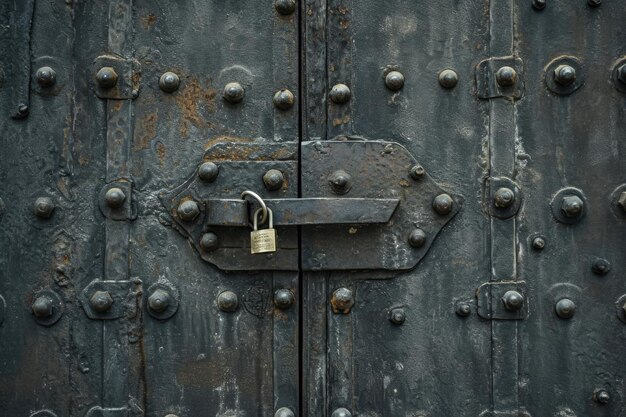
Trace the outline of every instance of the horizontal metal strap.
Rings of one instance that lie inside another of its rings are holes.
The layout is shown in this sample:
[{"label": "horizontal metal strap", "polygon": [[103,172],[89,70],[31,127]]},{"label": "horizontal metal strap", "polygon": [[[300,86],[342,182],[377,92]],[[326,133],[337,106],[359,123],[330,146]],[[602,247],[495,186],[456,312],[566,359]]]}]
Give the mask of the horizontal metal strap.
[{"label": "horizontal metal strap", "polygon": [[[273,223],[277,226],[316,225],[339,224],[383,224],[389,222],[399,203],[399,199],[340,198],[303,198],[301,199],[268,199],[264,200],[273,213]],[[248,202],[240,199],[213,199],[204,201],[207,213],[206,224],[216,226],[249,226],[250,218]]]}]

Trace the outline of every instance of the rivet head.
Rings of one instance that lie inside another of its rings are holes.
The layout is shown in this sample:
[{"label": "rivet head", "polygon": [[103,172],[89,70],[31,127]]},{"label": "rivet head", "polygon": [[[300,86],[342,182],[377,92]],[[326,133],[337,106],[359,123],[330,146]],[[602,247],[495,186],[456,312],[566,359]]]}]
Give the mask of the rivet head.
[{"label": "rivet head", "polygon": [[286,110],[290,109],[293,105],[295,100],[293,93],[287,89],[281,89],[274,94],[273,99],[273,103],[276,108],[280,110]]},{"label": "rivet head", "polygon": [[41,87],[45,88],[52,87],[56,83],[56,79],[57,75],[55,70],[48,66],[45,66],[38,69],[36,73],[36,78],[37,82]]},{"label": "rivet head", "polygon": [[295,302],[295,298],[293,293],[288,289],[278,289],[274,294],[274,304],[280,309],[287,309]]},{"label": "rivet head", "polygon": [[216,250],[219,246],[219,240],[218,236],[214,233],[213,232],[210,232],[203,234],[200,241],[200,247],[204,250],[208,252]]},{"label": "rivet head", "polygon": [[622,64],[617,70],[617,78],[621,83],[626,84],[626,64]]},{"label": "rivet head", "polygon": [[403,88],[405,80],[404,76],[401,72],[397,71],[390,71],[385,77],[385,84],[387,88],[393,91],[397,91]]},{"label": "rivet head", "polygon": [[219,173],[219,167],[215,163],[211,162],[204,162],[199,166],[198,171],[198,176],[202,181],[207,182],[214,182],[217,177]]},{"label": "rivet head", "polygon": [[519,311],[523,306],[524,302],[524,298],[522,294],[517,291],[513,290],[509,290],[502,296],[502,301],[506,309],[510,311]]},{"label": "rivet head", "polygon": [[418,180],[424,177],[425,173],[425,170],[420,164],[412,166],[410,171],[410,175],[413,179]]},{"label": "rivet head", "polygon": [[537,10],[541,10],[545,9],[546,5],[546,0],[533,0],[532,3],[533,8],[534,8]]},{"label": "rivet head", "polygon": [[406,316],[405,312],[403,308],[395,308],[390,311],[389,318],[389,320],[394,324],[398,325],[402,325],[406,320]]},{"label": "rivet head", "polygon": [[31,307],[33,314],[38,318],[47,318],[53,315],[53,300],[48,297],[44,296],[39,296],[41,297],[36,298]]},{"label": "rivet head", "polygon": [[281,189],[284,183],[284,176],[282,172],[276,169],[269,169],[263,176],[263,181],[265,186],[267,190],[271,191],[275,191]]},{"label": "rivet head", "polygon": [[179,205],[177,209],[177,213],[179,218],[180,218],[184,221],[192,221],[198,216],[200,211],[198,205],[195,201],[191,200],[186,200]]},{"label": "rivet head", "polygon": [[419,248],[423,247],[426,242],[427,238],[426,233],[420,228],[416,228],[410,233],[408,241],[411,246],[415,248]]},{"label": "rivet head", "polygon": [[170,294],[166,291],[162,289],[157,289],[149,296],[148,301],[148,306],[151,310],[155,312],[160,313],[164,312],[169,307],[171,300]]},{"label": "rivet head", "polygon": [[453,201],[452,197],[448,194],[444,193],[436,196],[433,201],[433,209],[440,215],[446,215],[452,212],[453,206]]},{"label": "rivet head", "polygon": [[224,87],[223,94],[223,98],[230,103],[235,104],[240,102],[243,100],[245,93],[244,89],[240,83],[236,82],[230,82]]},{"label": "rivet head", "polygon": [[90,300],[90,304],[93,309],[94,310],[99,313],[104,313],[108,312],[111,308],[113,304],[113,299],[108,291],[95,291]]},{"label": "rivet head", "polygon": [[624,192],[621,192],[618,198],[617,203],[624,212],[626,212],[626,191],[622,191]]},{"label": "rivet head", "polygon": [[112,208],[118,208],[122,207],[126,199],[126,197],[122,189],[117,187],[113,187],[108,189],[105,195],[105,200],[108,206]]},{"label": "rivet head", "polygon": [[571,195],[563,197],[561,205],[561,211],[565,217],[570,218],[576,218],[582,215],[584,203],[581,198],[575,195]]},{"label": "rivet head", "polygon": [[559,65],[554,71],[554,76],[556,82],[563,86],[568,86],[576,81],[576,70],[572,66],[568,65]]},{"label": "rivet head", "polygon": [[494,205],[499,208],[507,208],[511,206],[515,201],[515,195],[513,191],[509,188],[505,187],[502,187],[495,191],[494,198]]},{"label": "rivet head", "polygon": [[15,117],[21,118],[25,118],[29,113],[29,107],[25,104],[22,103],[18,105],[17,112],[17,116]]},{"label": "rivet head", "polygon": [[331,416],[332,417],[352,417],[352,415],[350,411],[344,408],[339,408],[335,410],[334,410]]},{"label": "rivet head", "polygon": [[290,409],[286,407],[282,407],[275,412],[274,417],[295,417],[295,416],[294,412]]},{"label": "rivet head", "polygon": [[349,101],[351,97],[351,93],[350,89],[347,85],[339,83],[335,85],[331,88],[330,94],[330,98],[334,104],[344,104]]},{"label": "rivet head", "polygon": [[600,275],[604,275],[611,271],[611,265],[609,261],[608,260],[599,258],[594,261],[592,265],[592,270],[595,274]]},{"label": "rivet head", "polygon": [[567,298],[563,298],[556,303],[555,307],[555,311],[559,318],[567,319],[573,317],[576,309],[576,305],[572,300]]},{"label": "rivet head", "polygon": [[53,202],[50,198],[46,197],[40,197],[36,199],[34,206],[34,213],[37,217],[42,218],[49,218],[54,210],[55,206]]},{"label": "rivet head", "polygon": [[588,0],[588,5],[592,7],[597,7],[601,5],[601,0]]},{"label": "rivet head", "polygon": [[508,66],[502,66],[496,73],[496,80],[499,85],[505,87],[512,86],[516,83],[517,79],[517,73],[512,67]]},{"label": "rivet head", "polygon": [[175,73],[169,71],[162,74],[159,80],[159,87],[163,92],[170,93],[174,92],[178,89],[180,84],[180,80],[179,76]]},{"label": "rivet head", "polygon": [[99,86],[104,89],[109,89],[113,87],[117,84],[118,80],[118,76],[115,70],[111,67],[104,67],[97,71],[96,80]]},{"label": "rivet head", "polygon": [[545,239],[541,237],[535,237],[532,242],[532,245],[533,249],[538,250],[543,250],[545,247],[545,243],[546,245]]},{"label": "rivet head", "polygon": [[602,404],[606,404],[610,402],[610,395],[606,390],[602,389],[597,389],[594,394],[594,398],[598,403]]},{"label": "rivet head", "polygon": [[443,88],[450,89],[454,88],[458,83],[458,74],[454,70],[448,69],[443,69],[439,74],[438,79],[439,83]]},{"label": "rivet head", "polygon": [[467,303],[459,303],[456,307],[456,311],[455,311],[458,316],[465,317],[469,316],[471,312],[471,306]]},{"label": "rivet head", "polygon": [[354,304],[354,300],[352,291],[347,288],[343,287],[335,290],[332,295],[331,300],[331,307],[334,313],[337,314],[341,313],[344,314],[348,314],[353,306]]},{"label": "rivet head", "polygon": [[294,0],[276,0],[274,4],[275,8],[277,12],[283,15],[288,15],[292,14],[295,10],[296,8],[296,1]]},{"label": "rivet head", "polygon": [[336,194],[345,194],[351,189],[352,185],[352,176],[343,170],[337,170],[330,175],[328,181],[331,188]]},{"label": "rivet head", "polygon": [[220,293],[217,300],[218,305],[219,309],[225,312],[233,312],[237,310],[239,304],[238,301],[238,296],[234,292],[226,290]]}]

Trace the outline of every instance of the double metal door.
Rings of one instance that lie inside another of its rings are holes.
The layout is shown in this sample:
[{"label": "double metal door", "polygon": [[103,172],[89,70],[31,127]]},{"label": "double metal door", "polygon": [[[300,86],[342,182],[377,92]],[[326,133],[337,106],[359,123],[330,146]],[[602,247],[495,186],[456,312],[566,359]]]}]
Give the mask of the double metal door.
[{"label": "double metal door", "polygon": [[[9,0],[0,4],[2,145],[0,172],[0,416],[46,417],[239,417],[260,416],[405,417],[622,416],[624,407],[625,284],[626,178],[625,123],[626,59],[623,4],[617,0],[436,0],[273,0],[108,0]],[[272,212],[277,237],[275,253],[250,254],[250,224],[262,201]]]}]

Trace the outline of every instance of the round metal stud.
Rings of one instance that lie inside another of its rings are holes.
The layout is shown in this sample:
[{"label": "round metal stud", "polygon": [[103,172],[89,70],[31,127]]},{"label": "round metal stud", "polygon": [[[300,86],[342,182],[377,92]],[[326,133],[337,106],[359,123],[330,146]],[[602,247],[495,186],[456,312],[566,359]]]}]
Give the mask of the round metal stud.
[{"label": "round metal stud", "polygon": [[515,193],[510,188],[502,187],[495,191],[494,198],[494,205],[499,208],[506,208],[511,206],[515,201]]},{"label": "round metal stud", "polygon": [[38,84],[43,88],[52,87],[56,82],[57,75],[55,70],[48,66],[43,66],[37,70],[36,75],[36,79]]},{"label": "round metal stud", "polygon": [[410,175],[413,179],[418,180],[424,177],[425,173],[425,170],[420,164],[412,166],[410,171]]},{"label": "round metal stud", "polygon": [[582,191],[573,187],[569,187],[559,190],[553,197],[550,204],[552,213],[556,220],[565,224],[573,224],[578,222],[584,218],[587,210],[585,201],[587,201]]},{"label": "round metal stud", "polygon": [[52,299],[45,295],[40,295],[42,296],[37,297],[33,303],[31,307],[34,316],[40,319],[44,319],[49,317],[53,315],[53,309],[54,303]]},{"label": "round metal stud", "polygon": [[184,201],[178,206],[177,211],[178,217],[187,222],[192,221],[199,215],[200,211],[198,205],[195,201],[191,200]]},{"label": "round metal stud", "polygon": [[223,92],[223,98],[230,103],[235,104],[240,102],[243,100],[245,93],[244,89],[240,83],[236,82],[232,82],[225,85]]},{"label": "round metal stud", "polygon": [[579,217],[583,214],[584,203],[581,198],[575,195],[572,195],[563,197],[561,204],[561,211],[566,218],[574,219]]},{"label": "round metal stud", "polygon": [[532,248],[539,251],[544,249],[546,243],[544,238],[542,237],[535,237],[532,242]]},{"label": "round metal stud", "polygon": [[162,74],[159,80],[159,86],[162,91],[167,93],[171,93],[176,91],[179,87],[180,83],[180,79],[178,75],[169,71]]},{"label": "round metal stud", "polygon": [[340,313],[345,314],[349,313],[354,304],[354,299],[352,291],[347,288],[343,287],[335,290],[332,295],[331,300],[331,306],[333,313],[338,314]]},{"label": "round metal stud", "polygon": [[163,417],[179,417],[178,415],[174,414],[168,414]]},{"label": "round metal stud", "polygon": [[148,298],[148,305],[149,309],[157,313],[161,313],[167,310],[170,305],[171,299],[170,294],[166,291],[162,289],[156,289]]},{"label": "round metal stud", "polygon": [[233,312],[237,310],[239,304],[238,297],[234,292],[230,291],[222,291],[218,296],[217,302],[219,309],[225,312]]},{"label": "round metal stud", "polygon": [[274,4],[275,8],[277,12],[283,15],[288,15],[292,14],[295,10],[296,8],[296,1],[294,0],[276,0]]},{"label": "round metal stud", "polygon": [[217,177],[219,173],[219,167],[215,163],[211,162],[204,162],[199,166],[198,171],[198,177],[204,182],[214,182]]},{"label": "round metal stud", "polygon": [[503,87],[507,87],[512,86],[516,83],[517,79],[517,75],[516,70],[509,66],[502,66],[496,73],[496,80],[499,85]]},{"label": "round metal stud", "polygon": [[623,64],[616,68],[616,79],[623,84],[626,84],[626,64]]},{"label": "round metal stud", "polygon": [[293,94],[290,90],[286,89],[281,89],[274,94],[273,99],[273,103],[276,108],[280,110],[288,110],[293,106],[295,99]]},{"label": "round metal stud", "polygon": [[219,245],[219,238],[214,232],[209,232],[202,235],[200,242],[200,247],[204,250],[208,252],[214,251],[214,250],[218,249]]},{"label": "round metal stud", "polygon": [[558,317],[565,319],[571,318],[574,314],[576,309],[576,305],[571,299],[567,298],[563,298],[556,303],[555,307],[555,311]]},{"label": "round metal stud", "polygon": [[532,3],[533,8],[537,10],[541,10],[545,9],[546,5],[546,0],[533,0]]},{"label": "round metal stud", "polygon": [[90,300],[90,304],[94,311],[100,313],[104,313],[108,312],[111,308],[114,302],[109,292],[107,291],[95,291]]},{"label": "round metal stud", "polygon": [[280,309],[286,309],[290,307],[295,302],[295,298],[293,293],[288,289],[278,289],[274,294],[274,304]]},{"label": "round metal stud", "polygon": [[389,320],[394,324],[398,325],[402,325],[406,320],[406,316],[405,312],[403,308],[395,308],[390,311],[389,318]]},{"label": "round metal stud", "polygon": [[[37,324],[44,326],[51,326],[59,321],[59,320],[63,314],[65,305],[63,300],[58,293],[50,289],[43,289],[33,294],[33,298],[34,300],[31,306],[31,311]],[[0,323],[2,320],[2,315],[5,306],[4,299],[0,298]]]},{"label": "round metal stud", "polygon": [[408,241],[410,245],[415,248],[419,248],[423,247],[427,240],[427,236],[425,232],[420,228],[416,228],[410,233]]},{"label": "round metal stud", "polygon": [[439,195],[434,198],[433,203],[433,209],[440,215],[446,215],[452,212],[453,206],[453,201],[452,197],[448,194],[443,193]]},{"label": "round metal stud", "polygon": [[568,86],[572,84],[576,81],[576,69],[569,65],[563,64],[557,67],[554,71],[554,75],[555,81],[559,84],[563,86]]},{"label": "round metal stud", "polygon": [[513,290],[508,290],[503,296],[502,301],[506,309],[510,311],[519,311],[523,306],[524,302],[524,298],[522,294],[517,291]]},{"label": "round metal stud", "polygon": [[597,389],[594,393],[593,397],[595,401],[601,404],[607,404],[609,403],[611,398],[609,392],[604,389]]},{"label": "round metal stud", "polygon": [[454,70],[450,69],[444,69],[439,73],[438,78],[439,83],[443,88],[450,89],[454,88],[458,83],[458,74]]},{"label": "round metal stud", "polygon": [[118,80],[118,75],[115,70],[111,67],[103,67],[97,72],[96,76],[96,80],[100,88],[107,89],[113,88],[117,84]]},{"label": "round metal stud", "polygon": [[17,107],[17,112],[15,116],[13,116],[19,119],[22,119],[28,116],[29,112],[29,108],[26,104],[20,103]]},{"label": "round metal stud", "polygon": [[105,194],[105,200],[108,206],[112,208],[118,208],[122,207],[126,199],[126,197],[122,189],[117,187],[111,187]]},{"label": "round metal stud", "polygon": [[339,83],[335,85],[331,88],[330,94],[330,98],[334,104],[344,104],[349,101],[351,97],[351,93],[350,89],[347,85]]},{"label": "round metal stud", "polygon": [[457,304],[456,309],[455,311],[458,316],[463,317],[468,317],[471,313],[471,305],[465,302],[461,303]]},{"label": "round metal stud", "polygon": [[573,56],[561,56],[549,62],[545,69],[545,74],[544,78],[546,85],[551,92],[560,95],[569,95],[578,89],[583,85],[585,80],[582,62],[577,58]]},{"label": "round metal stud", "polygon": [[276,169],[270,169],[264,174],[263,179],[264,184],[267,190],[271,191],[275,191],[281,189],[284,183],[284,176],[282,172]]},{"label": "round metal stud", "polygon": [[54,210],[55,206],[51,199],[47,197],[40,197],[36,199],[34,206],[34,213],[37,217],[42,218],[49,218]]},{"label": "round metal stud", "polygon": [[609,261],[605,259],[599,258],[595,259],[592,265],[592,270],[595,274],[600,275],[604,275],[611,271],[611,265]]},{"label": "round metal stud", "polygon": [[144,300],[145,306],[149,315],[155,319],[164,320],[171,318],[178,311],[180,296],[179,291],[168,281],[163,278],[160,279],[149,287],[146,292],[147,296]]},{"label": "round metal stud", "polygon": [[345,408],[339,408],[335,410],[334,410],[331,416],[332,417],[352,417],[352,415],[350,411]]},{"label": "round metal stud", "polygon": [[345,194],[351,189],[352,185],[352,176],[343,170],[337,170],[330,175],[328,181],[330,186],[334,193],[340,195]]},{"label": "round metal stud", "polygon": [[596,7],[600,6],[602,1],[600,0],[588,0],[587,2],[590,7]]},{"label": "round metal stud", "polygon": [[385,77],[385,84],[387,88],[393,91],[397,91],[403,88],[405,80],[404,75],[398,71],[390,71]]}]

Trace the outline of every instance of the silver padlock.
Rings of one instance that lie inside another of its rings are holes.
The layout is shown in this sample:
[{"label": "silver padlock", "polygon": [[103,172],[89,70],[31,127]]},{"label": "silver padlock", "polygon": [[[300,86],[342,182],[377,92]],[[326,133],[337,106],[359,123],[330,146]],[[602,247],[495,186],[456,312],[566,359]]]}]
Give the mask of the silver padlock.
[{"label": "silver padlock", "polygon": [[260,213],[261,215],[262,207],[254,212],[253,219],[253,229],[250,234],[251,240],[251,254],[271,253],[276,251],[276,231],[273,227],[273,214],[271,209],[267,208],[268,217],[269,219],[268,228],[259,230],[258,227],[258,220]]}]

